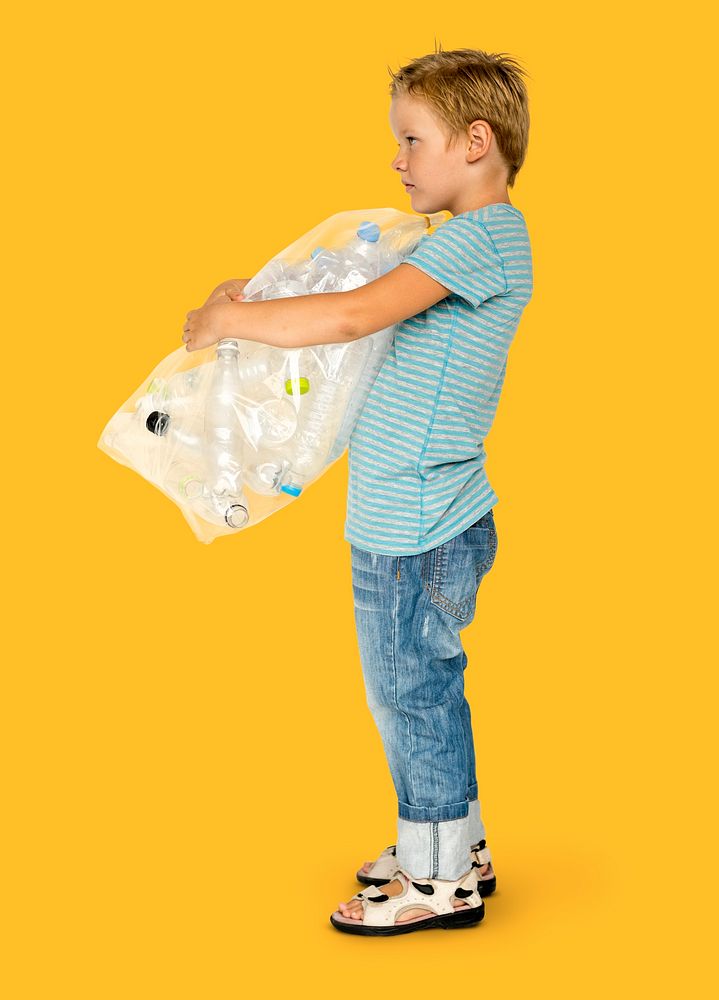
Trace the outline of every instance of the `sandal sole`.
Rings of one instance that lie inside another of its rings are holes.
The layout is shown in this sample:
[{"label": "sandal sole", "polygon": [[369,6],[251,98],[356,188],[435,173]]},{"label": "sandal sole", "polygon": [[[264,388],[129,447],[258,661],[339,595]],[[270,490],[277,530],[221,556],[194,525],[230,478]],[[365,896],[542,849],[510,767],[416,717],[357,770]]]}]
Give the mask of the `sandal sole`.
[{"label": "sandal sole", "polygon": [[417,920],[410,920],[387,927],[365,926],[359,921],[336,920],[334,913],[330,917],[330,922],[336,929],[347,933],[365,936],[392,936],[411,932],[417,930],[437,928],[444,929],[459,929],[476,925],[482,921],[485,913],[484,906],[467,909],[457,909],[454,914],[444,914]]},{"label": "sandal sole", "polygon": [[[493,894],[496,889],[496,875],[490,879],[482,880],[478,880],[479,895],[483,898]],[[370,885],[380,887],[389,883],[392,879],[373,879],[358,871],[356,874],[357,881],[365,885]]]}]

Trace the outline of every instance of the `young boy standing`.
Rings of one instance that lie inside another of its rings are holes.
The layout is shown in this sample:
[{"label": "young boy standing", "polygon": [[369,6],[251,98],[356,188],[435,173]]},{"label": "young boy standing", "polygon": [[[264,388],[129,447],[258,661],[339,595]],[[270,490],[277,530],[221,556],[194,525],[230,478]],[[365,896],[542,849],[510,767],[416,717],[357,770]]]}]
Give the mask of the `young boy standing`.
[{"label": "young boy standing", "polygon": [[251,303],[215,302],[189,313],[183,340],[194,350],[227,336],[291,347],[351,341],[398,323],[398,329],[350,439],[346,540],[350,542],[356,627],[368,704],[381,735],[398,800],[398,841],[356,874],[368,886],[330,916],[334,928],[356,934],[390,935],[435,927],[456,927],[479,923],[484,914],[483,898],[496,886],[479,806],[472,727],[462,679],[467,660],[459,634],[474,618],[478,585],[493,565],[498,545],[493,509],[498,500],[486,476],[484,440],[492,425],[506,371],[507,354],[532,289],[531,249],[523,216],[507,195],[525,158],[529,125],[528,101],[520,66],[510,56],[465,49],[425,55],[392,74],[390,124],[399,148],[393,163],[416,211],[428,215],[447,209],[454,216],[431,234],[396,269],[353,291]]}]

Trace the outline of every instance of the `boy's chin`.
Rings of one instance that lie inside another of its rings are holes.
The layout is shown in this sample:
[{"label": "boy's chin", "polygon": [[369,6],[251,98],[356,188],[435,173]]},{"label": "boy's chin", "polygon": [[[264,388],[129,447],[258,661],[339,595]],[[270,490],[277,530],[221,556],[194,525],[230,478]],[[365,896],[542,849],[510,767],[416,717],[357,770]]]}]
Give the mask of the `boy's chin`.
[{"label": "boy's chin", "polygon": [[410,196],[409,205],[412,210],[421,214],[430,215],[443,211],[443,209],[435,205],[430,201],[425,199],[421,196],[411,196],[415,193],[410,191]]}]

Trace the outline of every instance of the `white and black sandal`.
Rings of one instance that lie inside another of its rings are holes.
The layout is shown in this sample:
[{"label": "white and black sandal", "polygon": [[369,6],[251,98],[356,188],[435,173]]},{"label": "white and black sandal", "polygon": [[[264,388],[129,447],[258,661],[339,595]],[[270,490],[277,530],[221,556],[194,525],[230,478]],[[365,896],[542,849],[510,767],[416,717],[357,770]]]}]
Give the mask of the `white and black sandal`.
[{"label": "white and black sandal", "polygon": [[[382,852],[367,873],[360,869],[356,874],[357,880],[362,884],[380,887],[391,881],[399,867],[396,860],[396,845],[390,845]],[[491,862],[491,855],[484,839],[471,847],[472,865],[477,873],[480,896],[486,897],[492,894],[496,888],[496,877]],[[482,875],[479,870],[486,864],[490,865],[489,871]]]},{"label": "white and black sandal", "polygon": [[[433,928],[452,929],[476,925],[483,919],[485,910],[483,901],[479,893],[477,871],[474,867],[459,880],[449,881],[434,879],[415,879],[401,868],[396,870],[393,877],[402,883],[402,892],[395,897],[376,891],[364,890],[351,898],[361,900],[363,911],[362,919],[344,916],[338,909],[330,917],[330,921],[335,928],[344,932],[362,935],[387,936],[408,933],[416,930]],[[397,922],[402,913],[416,907],[426,908],[429,912]],[[454,900],[462,902],[460,907],[454,907]]]}]

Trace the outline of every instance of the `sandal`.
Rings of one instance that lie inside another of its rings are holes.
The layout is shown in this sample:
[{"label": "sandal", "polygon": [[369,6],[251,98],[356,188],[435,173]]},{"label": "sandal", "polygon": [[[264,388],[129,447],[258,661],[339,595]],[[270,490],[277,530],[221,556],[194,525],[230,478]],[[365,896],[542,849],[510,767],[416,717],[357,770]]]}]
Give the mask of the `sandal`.
[{"label": "sandal", "polygon": [[[479,891],[476,869],[472,867],[469,872],[456,881],[429,879],[415,879],[400,867],[393,875],[403,884],[403,891],[395,897],[379,892],[362,891],[351,898],[362,901],[363,913],[362,920],[344,916],[338,909],[330,917],[330,922],[337,929],[344,932],[361,935],[388,936],[436,927],[451,929],[476,925],[483,919],[485,910]],[[396,919],[405,911],[418,906],[427,909],[427,914],[412,917],[398,923]],[[461,907],[453,906],[454,899],[463,902]]]},{"label": "sandal", "polygon": [[[368,872],[364,872],[360,869],[356,874],[357,880],[362,884],[380,887],[391,881],[399,867],[396,861],[396,845],[391,845],[382,852]],[[472,865],[477,872],[480,896],[485,897],[490,895],[496,890],[496,876],[491,865],[491,855],[484,839],[471,847]],[[490,864],[489,869],[483,876],[479,870],[486,864]]]}]

